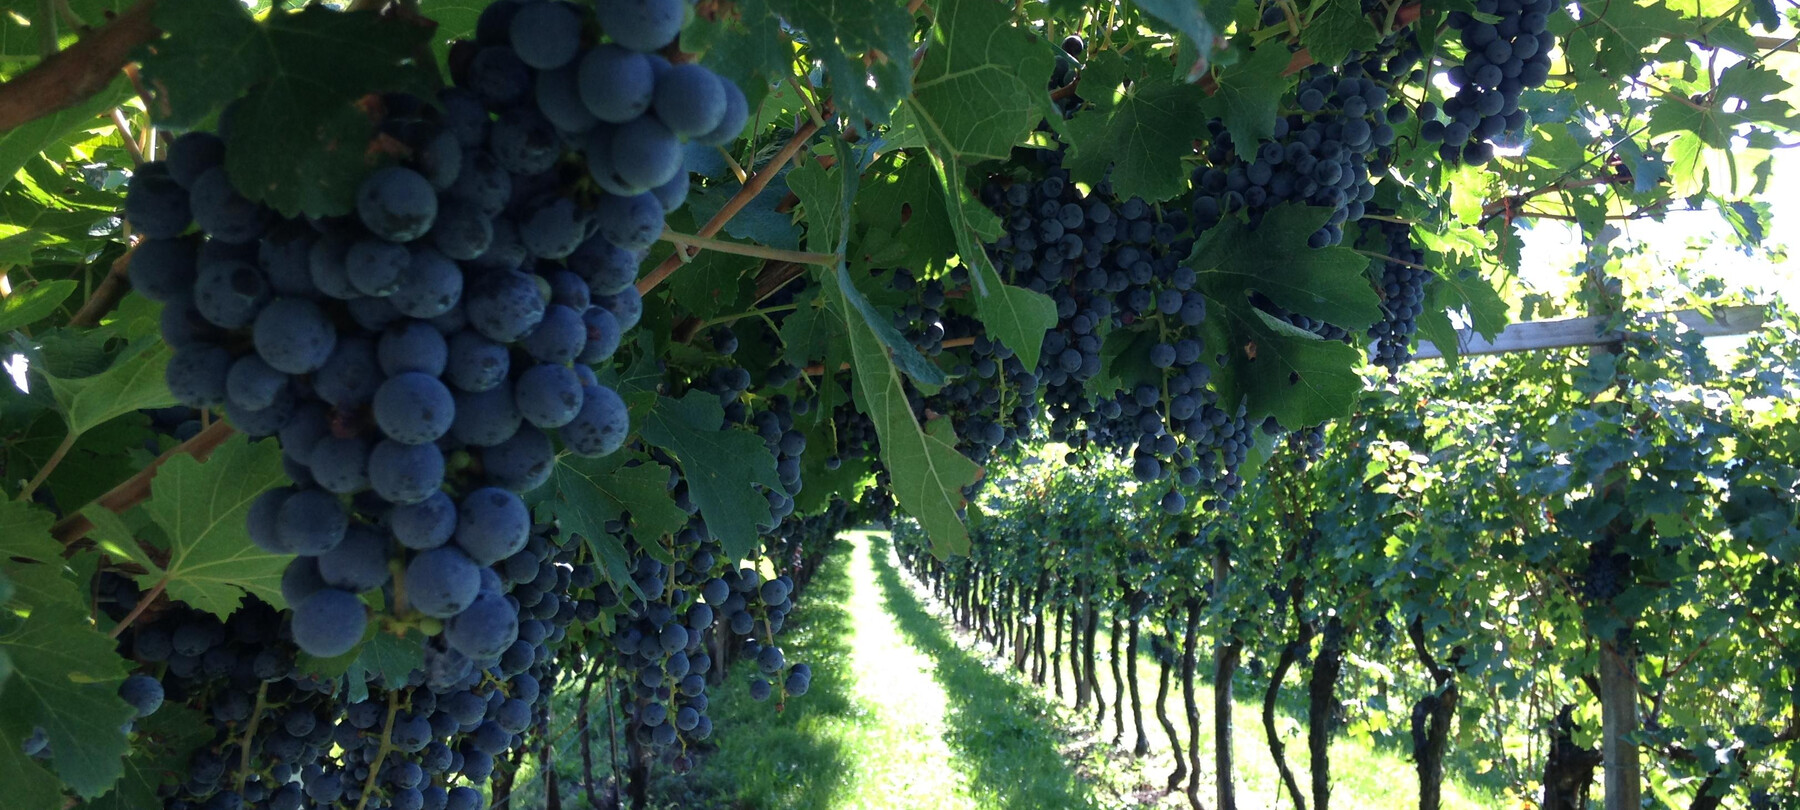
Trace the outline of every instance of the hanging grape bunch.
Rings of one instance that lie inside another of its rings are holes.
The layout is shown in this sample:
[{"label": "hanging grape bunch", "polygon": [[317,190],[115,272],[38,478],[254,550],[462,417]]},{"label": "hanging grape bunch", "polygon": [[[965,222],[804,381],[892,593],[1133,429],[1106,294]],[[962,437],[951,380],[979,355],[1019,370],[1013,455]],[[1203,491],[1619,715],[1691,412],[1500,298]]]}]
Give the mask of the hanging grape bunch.
[{"label": "hanging grape bunch", "polygon": [[1466,163],[1480,167],[1493,158],[1495,139],[1523,131],[1529,120],[1528,112],[1520,105],[1522,91],[1542,86],[1549,76],[1555,37],[1548,30],[1549,15],[1555,6],[1548,0],[1477,0],[1473,13],[1452,10],[1446,21],[1457,32],[1465,53],[1463,62],[1448,71],[1449,81],[1459,89],[1443,103],[1443,120],[1437,118],[1435,107],[1428,103],[1421,107],[1422,138],[1440,142],[1439,157],[1447,164]]},{"label": "hanging grape bunch", "polygon": [[742,129],[749,111],[740,90],[697,65],[673,65],[654,52],[673,42],[686,12],[681,2],[575,4],[502,0],[482,12],[475,41],[456,44],[451,62],[454,84],[429,101],[401,94],[382,97],[382,132],[405,146],[405,158],[366,177],[350,215],[317,220],[283,219],[239,194],[225,173],[222,141],[200,131],[177,138],[165,162],[145,164],[132,181],[126,213],[144,239],[130,267],[134,287],[164,304],[162,335],[176,350],[167,372],[170,389],[185,405],[222,408],[236,430],[279,440],[292,484],[259,497],[248,520],[252,542],[271,553],[298,555],[288,571],[294,641],[308,654],[330,658],[356,646],[368,625],[362,594],[382,591],[390,618],[416,626],[472,662],[490,663],[518,638],[519,608],[488,569],[525,549],[532,521],[521,495],[545,483],[559,450],[597,457],[618,450],[630,430],[624,402],[590,370],[609,359],[643,310],[635,282],[640,261],[688,190],[682,142],[727,143]]}]

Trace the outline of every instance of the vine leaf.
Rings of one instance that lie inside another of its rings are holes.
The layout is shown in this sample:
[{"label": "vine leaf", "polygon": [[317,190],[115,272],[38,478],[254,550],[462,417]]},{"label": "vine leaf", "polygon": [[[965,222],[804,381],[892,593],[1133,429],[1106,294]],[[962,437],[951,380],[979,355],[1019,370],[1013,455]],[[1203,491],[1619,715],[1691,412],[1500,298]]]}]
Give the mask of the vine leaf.
[{"label": "vine leaf", "polygon": [[138,410],[166,407],[176,404],[165,383],[164,374],[173,351],[164,343],[154,338],[140,338],[120,353],[107,369],[97,374],[72,379],[45,375],[45,379],[62,410],[72,433],[79,435],[118,416]]},{"label": "vine leaf", "polygon": [[[12,661],[13,673],[4,686],[4,700],[0,700],[0,748],[0,777],[6,777],[8,803],[29,807],[58,807],[56,779],[44,780],[41,767],[24,755],[16,741],[27,738],[37,726],[47,731],[56,777],[83,798],[94,798],[106,792],[120,778],[129,743],[121,727],[134,716],[134,710],[115,693],[127,670],[113,640],[96,630],[82,607],[56,604],[37,608],[27,616],[0,625],[0,648]],[[50,799],[43,801],[24,800],[45,790],[47,784]]]},{"label": "vine leaf", "polygon": [[285,606],[279,583],[291,556],[268,554],[250,543],[246,526],[248,510],[258,495],[287,482],[279,450],[272,441],[252,443],[240,433],[225,442],[204,463],[184,454],[168,459],[152,482],[152,495],[143,507],[170,539],[169,560],[160,573],[154,571],[138,577],[145,584],[165,579],[169,596],[225,619],[236,609],[244,593],[254,595],[278,609]]},{"label": "vine leaf", "polygon": [[0,302],[0,332],[8,332],[30,324],[53,313],[78,287],[79,283],[73,280],[58,280],[22,285]]},{"label": "vine leaf", "polygon": [[913,17],[899,0],[766,0],[768,8],[783,20],[806,33],[810,56],[820,61],[831,78],[834,104],[853,121],[866,119],[878,125],[887,123],[896,103],[907,95],[913,79],[910,59],[915,29]]},{"label": "vine leaf", "polygon": [[1379,300],[1362,272],[1371,259],[1347,247],[1310,248],[1306,239],[1328,221],[1331,209],[1284,204],[1269,210],[1255,230],[1237,220],[1226,220],[1200,234],[1187,261],[1199,274],[1198,287],[1210,297],[1235,307],[1252,291],[1260,292],[1285,309],[1358,332],[1380,317]]},{"label": "vine leaf", "polygon": [[858,407],[873,420],[879,440],[882,460],[890,472],[892,490],[900,506],[917,519],[931,539],[934,552],[940,556],[968,553],[970,535],[959,514],[965,503],[962,491],[980,479],[982,468],[956,450],[953,444],[922,429],[910,406],[901,373],[868,321],[857,312],[845,292],[843,273],[825,275],[825,289],[846,325],[849,347],[855,369],[854,382]]},{"label": "vine leaf", "polygon": [[49,605],[81,607],[85,604],[84,594],[64,571],[61,545],[54,540],[50,532],[54,517],[48,512],[34,505],[8,499],[0,504],[0,571],[10,582],[10,604],[26,608],[37,608]]},{"label": "vine leaf", "polygon": [[[838,167],[829,170],[813,167],[795,170],[792,187],[806,207],[810,222],[807,244],[813,251],[836,252],[845,241],[846,227],[850,222],[844,211],[846,199],[855,190],[846,188],[846,181],[853,185],[856,180],[854,174],[846,177]],[[849,303],[868,322],[900,368],[921,385],[942,386],[947,380],[945,373],[924,356],[894,327],[891,319],[880,312],[850,280],[846,263],[840,262],[835,270]]]},{"label": "vine leaf", "polygon": [[772,86],[791,74],[793,43],[782,34],[782,21],[769,10],[766,0],[737,0],[734,14],[721,13],[711,20],[700,14],[684,29],[681,38],[682,51],[689,53],[704,53],[704,61],[708,68],[743,89],[751,110],[759,109]]},{"label": "vine leaf", "polygon": [[915,78],[912,95],[903,105],[908,114],[896,122],[902,131],[913,129],[947,159],[960,163],[1007,159],[1013,146],[1021,141],[1051,111],[1046,87],[1054,64],[1053,46],[1039,36],[1011,26],[1008,7],[985,0],[951,0],[939,4],[928,51]]},{"label": "vine leaf", "polygon": [[614,586],[632,583],[629,567],[630,557],[619,538],[606,530],[606,523],[630,517],[631,530],[646,547],[686,526],[688,515],[676,504],[667,487],[669,470],[637,453],[617,452],[601,458],[584,458],[566,454],[559,459],[548,482],[525,496],[540,521],[556,521],[562,530],[586,543]]},{"label": "vine leaf", "polygon": [[1199,86],[1177,81],[1160,72],[1128,78],[1118,65],[1123,61],[1114,51],[1101,52],[1082,72],[1082,91],[1104,101],[1061,125],[1063,136],[1070,148],[1063,162],[1074,180],[1094,185],[1110,179],[1119,198],[1139,197],[1154,203],[1176,197],[1188,189],[1181,156],[1192,151],[1191,142],[1207,137],[1207,118],[1193,113],[1208,99]]},{"label": "vine leaf", "polygon": [[712,535],[719,539],[727,555],[737,560],[752,555],[758,546],[760,530],[775,525],[768,499],[756,485],[777,489],[781,486],[773,457],[759,435],[724,425],[724,414],[717,397],[698,391],[690,391],[680,400],[661,396],[639,431],[646,441],[670,453],[681,463],[692,496]]},{"label": "vine leaf", "polygon": [[1247,59],[1225,68],[1218,75],[1216,92],[1200,107],[1203,115],[1219,118],[1229,133],[1238,155],[1246,161],[1253,160],[1261,140],[1272,137],[1277,114],[1288,80],[1283,74],[1290,59],[1289,53],[1280,47],[1266,46],[1251,53]]},{"label": "vine leaf", "polygon": [[1301,41],[1317,64],[1336,65],[1342,63],[1352,51],[1372,51],[1379,42],[1379,36],[1369,16],[1365,14],[1360,0],[1327,0],[1317,15],[1301,31]]},{"label": "vine leaf", "polygon": [[186,772],[192,751],[211,741],[214,733],[203,714],[180,703],[168,700],[155,714],[135,721],[136,733],[130,755],[125,759],[123,776],[112,790],[86,806],[95,810],[138,810],[161,805],[158,789],[177,780]]},{"label": "vine leaf", "polygon": [[833,344],[842,339],[841,321],[832,316],[817,299],[816,294],[802,294],[797,301],[798,306],[782,323],[779,334],[783,345],[782,359],[794,366],[804,367],[814,360],[824,358]]},{"label": "vine leaf", "polygon": [[1132,0],[1135,5],[1170,29],[1185,36],[1205,53],[1209,53],[1217,36],[1217,30],[1208,19],[1197,0]]},{"label": "vine leaf", "polygon": [[159,6],[154,19],[167,36],[148,45],[142,68],[160,121],[177,129],[193,128],[232,104],[226,168],[239,191],[288,215],[328,216],[349,212],[357,184],[371,167],[366,147],[376,134],[373,121],[355,103],[368,93],[406,89],[429,92],[433,68],[415,60],[431,28],[386,18],[372,12],[338,12],[314,4],[295,13],[276,8],[260,23],[234,0],[193,0]]},{"label": "vine leaf", "polygon": [[1283,427],[1313,425],[1347,415],[1363,383],[1357,368],[1363,359],[1360,349],[1338,341],[1326,340],[1300,330],[1246,304],[1208,317],[1208,346],[1222,346],[1222,364],[1214,379],[1224,406],[1244,403],[1249,424],[1257,424],[1266,416],[1274,416]]},{"label": "vine leaf", "polygon": [[368,681],[364,673],[375,673],[385,684],[404,684],[410,673],[423,666],[425,636],[416,630],[408,630],[403,636],[379,631],[362,642],[347,670],[348,697],[353,702],[366,701]]}]

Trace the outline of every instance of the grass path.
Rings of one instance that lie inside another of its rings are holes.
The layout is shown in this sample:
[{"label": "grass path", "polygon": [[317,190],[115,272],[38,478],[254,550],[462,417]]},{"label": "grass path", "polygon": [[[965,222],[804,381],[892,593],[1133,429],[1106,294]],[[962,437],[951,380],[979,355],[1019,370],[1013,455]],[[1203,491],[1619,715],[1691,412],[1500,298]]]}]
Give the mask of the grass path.
[{"label": "grass path", "polygon": [[[750,701],[744,687],[754,668],[742,661],[726,684],[711,692],[718,748],[691,775],[660,784],[658,808],[757,810],[1087,810],[1187,808],[1185,797],[1160,789],[1173,763],[1171,747],[1152,715],[1158,668],[1147,656],[1138,669],[1153,752],[1140,760],[1114,745],[1111,715],[1099,731],[1052,694],[1003,667],[967,634],[952,630],[945,615],[916,582],[896,567],[885,533],[851,532],[839,540],[804,595],[781,641],[790,661],[809,661],[815,673],[811,691],[781,707]],[[1416,778],[1404,754],[1341,738],[1332,747],[1334,810],[1402,810],[1416,806]],[[1288,807],[1262,734],[1257,695],[1240,695],[1236,712],[1240,808]],[[1198,682],[1196,698],[1203,710],[1201,798],[1213,806],[1211,688]],[[1500,799],[1447,781],[1445,810],[1484,810],[1506,806]],[[1290,764],[1306,785],[1304,725],[1284,716],[1277,722],[1289,744]],[[1177,686],[1168,705],[1180,735],[1187,735]],[[1110,704],[1113,690],[1104,650],[1100,648],[1102,686]]]},{"label": "grass path", "polygon": [[807,590],[790,632],[781,638],[791,661],[809,661],[815,674],[811,690],[781,709],[748,700],[741,685],[751,671],[738,669],[711,705],[720,749],[705,760],[690,782],[662,800],[670,807],[728,806],[748,810],[893,810],[898,807],[955,810],[1075,810],[1099,807],[1067,765],[1055,712],[1037,691],[990,670],[979,656],[963,650],[908,589],[889,560],[886,541],[855,531],[842,539]]}]

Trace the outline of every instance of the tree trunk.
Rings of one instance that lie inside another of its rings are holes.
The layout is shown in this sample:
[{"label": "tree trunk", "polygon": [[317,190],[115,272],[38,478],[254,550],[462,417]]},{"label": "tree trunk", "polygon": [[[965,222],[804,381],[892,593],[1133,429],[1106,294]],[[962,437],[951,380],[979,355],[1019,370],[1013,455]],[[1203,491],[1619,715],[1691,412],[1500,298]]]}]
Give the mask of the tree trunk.
[{"label": "tree trunk", "polygon": [[[1187,766],[1180,735],[1170,719],[1166,707],[1167,698],[1171,681],[1171,662],[1167,656],[1158,656],[1159,682],[1155,705],[1155,714],[1168,739],[1174,754],[1175,768],[1168,778],[1167,787],[1169,791],[1176,791],[1187,776]],[[1167,637],[1167,643],[1172,646],[1175,642],[1171,632]]]},{"label": "tree trunk", "polygon": [[1135,610],[1128,621],[1128,640],[1126,648],[1127,678],[1129,685],[1132,715],[1136,732],[1136,739],[1133,749],[1134,756],[1141,757],[1148,753],[1150,744],[1144,719],[1140,693],[1138,667],[1140,618]]},{"label": "tree trunk", "polygon": [[1197,810],[1202,808],[1198,798],[1200,712],[1195,698],[1194,679],[1196,673],[1198,634],[1201,608],[1198,600],[1190,598],[1187,602],[1187,616],[1181,658],[1181,675],[1184,704],[1189,730],[1187,757],[1189,761],[1189,774],[1185,792],[1190,804]]},{"label": "tree trunk", "polygon": [[1113,708],[1116,733],[1112,744],[1117,745],[1121,743],[1126,732],[1123,709],[1125,701],[1125,681],[1121,674],[1120,649],[1124,634],[1117,613],[1119,605],[1115,605],[1109,626],[1110,634],[1110,669],[1114,682],[1114,697]]},{"label": "tree trunk", "polygon": [[1314,661],[1309,684],[1308,743],[1314,810],[1327,810],[1330,796],[1329,745],[1334,730],[1336,710],[1335,687],[1341,674],[1344,630],[1341,619],[1335,616],[1327,621],[1320,650]]},{"label": "tree trunk", "polygon": [[1276,724],[1276,715],[1280,691],[1287,674],[1297,660],[1301,651],[1309,647],[1311,634],[1307,625],[1300,624],[1296,637],[1284,646],[1270,677],[1270,681],[1264,696],[1261,716],[1270,753],[1296,810],[1306,810],[1307,804],[1304,794],[1285,756],[1285,745],[1280,738]]},{"label": "tree trunk", "polygon": [[1093,723],[1096,730],[1103,729],[1107,708],[1104,690],[1099,679],[1100,670],[1096,647],[1100,607],[1098,598],[1089,598],[1087,616],[1084,634],[1084,649],[1087,665],[1085,670],[1096,709]]},{"label": "tree trunk", "polygon": [[580,750],[583,768],[582,775],[583,791],[591,808],[601,808],[597,792],[590,726],[590,701],[593,684],[600,670],[600,663],[597,659],[591,663],[583,683],[578,704],[578,720],[580,740]]},{"label": "tree trunk", "polygon": [[1034,620],[1032,634],[1033,655],[1035,659],[1035,670],[1033,680],[1036,685],[1043,686],[1046,681],[1046,654],[1045,645],[1047,638],[1045,600],[1047,596],[1046,575],[1041,573],[1034,602]]},{"label": "tree trunk", "polygon": [[1602,748],[1604,768],[1605,810],[1636,810],[1640,807],[1643,782],[1638,748],[1628,737],[1636,732],[1639,726],[1638,705],[1638,683],[1635,654],[1611,640],[1600,644],[1600,678],[1603,727]]},{"label": "tree trunk", "polygon": [[1054,642],[1050,648],[1049,665],[1053,675],[1055,694],[1060,700],[1064,695],[1061,660],[1064,632],[1066,606],[1060,599],[1056,607],[1055,620],[1055,633]]},{"label": "tree trunk", "polygon": [[1595,771],[1601,765],[1603,757],[1599,750],[1579,747],[1574,741],[1575,724],[1572,719],[1573,705],[1564,705],[1550,728],[1550,744],[1546,757],[1542,781],[1544,788],[1541,810],[1585,810]]},{"label": "tree trunk", "polygon": [[1075,709],[1083,712],[1089,704],[1091,690],[1086,670],[1091,667],[1091,659],[1085,659],[1083,654],[1085,637],[1087,593],[1078,583],[1077,592],[1077,601],[1071,610],[1070,623],[1070,669],[1076,695]]},{"label": "tree trunk", "polygon": [[1457,647],[1448,666],[1441,666],[1432,656],[1425,637],[1422,619],[1416,617],[1407,629],[1418,658],[1435,683],[1435,690],[1423,696],[1415,703],[1412,716],[1412,730],[1416,768],[1420,779],[1419,810],[1440,810],[1445,758],[1451,725],[1454,719],[1460,693],[1455,679],[1464,649]]},{"label": "tree trunk", "polygon": [[[1235,727],[1233,720],[1235,673],[1239,665],[1243,642],[1234,635],[1229,627],[1221,628],[1215,642],[1213,682],[1214,701],[1216,798],[1218,810],[1236,810],[1233,746]],[[1221,543],[1214,557],[1214,593],[1223,594],[1226,590],[1230,572],[1230,559],[1225,545]]]}]

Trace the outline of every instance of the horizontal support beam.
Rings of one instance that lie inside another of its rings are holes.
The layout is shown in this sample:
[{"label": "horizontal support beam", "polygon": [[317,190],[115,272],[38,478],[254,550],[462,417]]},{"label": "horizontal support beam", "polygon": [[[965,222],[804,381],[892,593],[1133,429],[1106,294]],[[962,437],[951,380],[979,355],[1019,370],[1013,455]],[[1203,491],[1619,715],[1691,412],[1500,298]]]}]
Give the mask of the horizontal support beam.
[{"label": "horizontal support beam", "polygon": [[[1619,343],[1626,335],[1605,329],[1607,317],[1594,316],[1511,324],[1491,341],[1469,330],[1458,330],[1459,354],[1464,355],[1487,355]],[[1758,331],[1766,321],[1766,310],[1761,304],[1714,308],[1711,320],[1702,311],[1691,309],[1660,313],[1675,318],[1687,327],[1705,337],[1741,335]],[[1414,359],[1435,359],[1444,356],[1430,341],[1420,341]]]}]

